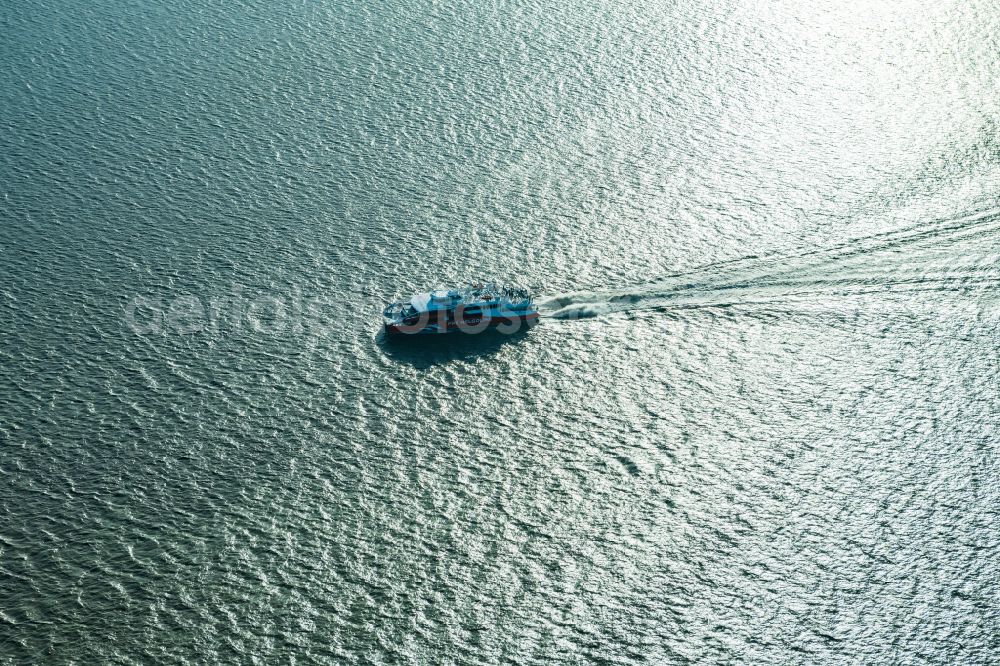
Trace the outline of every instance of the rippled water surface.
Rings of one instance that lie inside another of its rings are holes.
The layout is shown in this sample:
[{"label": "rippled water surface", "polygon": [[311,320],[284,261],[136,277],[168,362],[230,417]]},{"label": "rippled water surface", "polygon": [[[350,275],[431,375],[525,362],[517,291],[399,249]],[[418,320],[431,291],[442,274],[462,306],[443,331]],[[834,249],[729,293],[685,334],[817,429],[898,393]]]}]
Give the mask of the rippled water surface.
[{"label": "rippled water surface", "polygon": [[[642,2],[430,1],[293,3],[27,0],[0,6],[0,576],[0,657],[13,662],[634,663],[990,663],[1000,651],[1000,476],[998,468],[1000,277],[1000,9],[992,2]],[[523,282],[537,291],[544,322],[526,334],[391,344],[377,332],[380,305],[398,294],[485,276]]]}]

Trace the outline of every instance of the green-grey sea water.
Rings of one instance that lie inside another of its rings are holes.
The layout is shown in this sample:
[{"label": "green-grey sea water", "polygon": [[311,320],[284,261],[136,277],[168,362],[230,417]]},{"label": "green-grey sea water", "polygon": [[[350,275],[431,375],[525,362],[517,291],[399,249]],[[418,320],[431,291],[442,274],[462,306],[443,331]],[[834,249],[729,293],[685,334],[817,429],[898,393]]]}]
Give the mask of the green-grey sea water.
[{"label": "green-grey sea water", "polygon": [[[0,656],[2,663],[659,664],[727,663],[992,664],[1000,653],[1000,369],[1000,40],[1000,7],[986,0],[886,2],[424,0],[362,1],[23,0],[0,5]],[[423,288],[483,278],[519,281],[536,291],[544,321],[528,334],[393,344],[378,333],[382,303]]]}]

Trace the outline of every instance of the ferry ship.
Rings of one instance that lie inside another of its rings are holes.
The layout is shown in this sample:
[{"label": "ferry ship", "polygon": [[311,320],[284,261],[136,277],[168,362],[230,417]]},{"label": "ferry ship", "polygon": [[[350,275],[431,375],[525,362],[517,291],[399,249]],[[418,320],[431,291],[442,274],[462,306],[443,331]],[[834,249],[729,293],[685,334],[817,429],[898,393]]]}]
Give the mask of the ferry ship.
[{"label": "ferry ship", "polygon": [[539,315],[529,291],[522,287],[492,283],[472,284],[456,289],[441,289],[415,294],[409,298],[391,303],[384,308],[383,315],[385,333],[392,335],[415,334],[438,334],[462,332],[472,334],[495,328],[504,333],[514,333],[537,323]]}]

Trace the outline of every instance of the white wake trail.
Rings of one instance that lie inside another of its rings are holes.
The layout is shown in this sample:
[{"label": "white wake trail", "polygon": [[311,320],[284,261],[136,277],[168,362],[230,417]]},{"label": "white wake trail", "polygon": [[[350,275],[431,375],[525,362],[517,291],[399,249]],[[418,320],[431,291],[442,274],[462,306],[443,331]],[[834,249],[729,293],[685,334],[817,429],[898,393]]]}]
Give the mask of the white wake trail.
[{"label": "white wake trail", "polygon": [[772,303],[797,299],[856,295],[872,293],[941,292],[964,292],[996,287],[1000,282],[1000,242],[1000,209],[993,209],[968,216],[857,239],[834,246],[790,253],[753,256],[704,266],[629,288],[570,292],[541,300],[538,305],[543,316],[555,319],[576,319],[597,317],[617,312],[731,305],[743,303]]}]

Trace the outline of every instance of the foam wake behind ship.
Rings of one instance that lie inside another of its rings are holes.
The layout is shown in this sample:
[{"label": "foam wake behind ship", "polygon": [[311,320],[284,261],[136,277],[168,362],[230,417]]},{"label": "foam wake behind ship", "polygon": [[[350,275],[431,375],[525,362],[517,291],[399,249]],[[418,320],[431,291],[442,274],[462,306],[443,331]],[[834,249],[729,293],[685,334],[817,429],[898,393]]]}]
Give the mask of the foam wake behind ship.
[{"label": "foam wake behind ship", "polygon": [[471,284],[457,289],[441,289],[415,294],[409,298],[391,303],[383,311],[384,328],[388,335],[422,334],[437,334],[463,332],[473,334],[492,329],[505,333],[513,333],[531,326],[537,323],[539,315],[529,291],[522,287],[492,283]]}]

